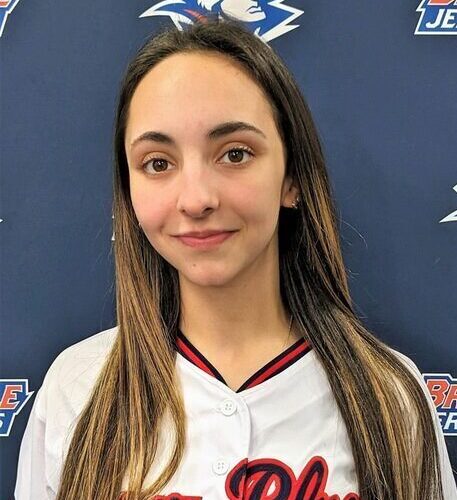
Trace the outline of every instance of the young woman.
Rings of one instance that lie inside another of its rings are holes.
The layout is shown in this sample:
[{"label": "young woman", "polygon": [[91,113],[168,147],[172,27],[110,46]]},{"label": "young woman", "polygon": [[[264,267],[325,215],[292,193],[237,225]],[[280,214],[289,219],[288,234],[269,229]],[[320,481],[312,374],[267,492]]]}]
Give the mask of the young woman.
[{"label": "young woman", "polygon": [[318,136],[308,108],[293,77],[270,47],[233,20],[214,20],[164,32],[145,43],[128,68],[120,92],[115,132],[114,213],[118,325],[67,348],[53,362],[36,397],[21,447],[16,488],[16,500],[55,498],[59,500],[159,499],[384,500],[457,500],[449,459],[433,404],[416,366],[410,359],[384,345],[363,327],[352,306],[338,237],[335,211]]}]

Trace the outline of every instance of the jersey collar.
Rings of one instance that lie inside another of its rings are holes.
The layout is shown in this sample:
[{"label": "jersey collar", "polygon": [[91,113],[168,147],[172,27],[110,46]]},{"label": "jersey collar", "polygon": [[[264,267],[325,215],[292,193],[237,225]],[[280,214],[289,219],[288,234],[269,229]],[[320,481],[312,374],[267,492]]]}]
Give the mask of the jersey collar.
[{"label": "jersey collar", "polygon": [[[291,346],[270,361],[246,380],[236,392],[239,393],[245,390],[253,387],[273,377],[288,368],[310,351],[311,347],[309,341],[302,337]],[[179,328],[178,330],[176,340],[174,344],[175,349],[185,358],[199,368],[228,386],[223,377],[215,367],[211,363],[187,338]]]}]

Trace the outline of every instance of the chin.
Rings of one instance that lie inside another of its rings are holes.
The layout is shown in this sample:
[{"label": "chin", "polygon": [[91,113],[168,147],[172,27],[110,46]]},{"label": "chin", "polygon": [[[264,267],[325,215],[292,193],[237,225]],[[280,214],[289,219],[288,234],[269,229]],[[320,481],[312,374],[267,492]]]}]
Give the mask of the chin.
[{"label": "chin", "polygon": [[188,268],[184,269],[178,270],[180,280],[184,280],[193,284],[193,285],[205,287],[220,287],[228,284],[234,277],[232,273],[228,272],[226,265],[223,270],[217,268],[219,266],[210,266],[203,264]]}]

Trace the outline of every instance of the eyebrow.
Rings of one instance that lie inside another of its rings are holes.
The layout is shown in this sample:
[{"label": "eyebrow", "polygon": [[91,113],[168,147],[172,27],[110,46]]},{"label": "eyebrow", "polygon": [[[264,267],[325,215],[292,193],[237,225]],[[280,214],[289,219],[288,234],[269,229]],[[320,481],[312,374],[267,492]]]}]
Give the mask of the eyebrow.
[{"label": "eyebrow", "polygon": [[[213,140],[237,131],[243,131],[245,130],[254,132],[266,139],[266,135],[263,131],[251,124],[240,121],[231,121],[227,122],[223,122],[212,129],[208,132],[206,137],[211,140]],[[175,145],[173,138],[161,132],[153,131],[147,131],[135,139],[130,146],[131,149],[137,144],[141,142],[153,141],[171,145]]]}]

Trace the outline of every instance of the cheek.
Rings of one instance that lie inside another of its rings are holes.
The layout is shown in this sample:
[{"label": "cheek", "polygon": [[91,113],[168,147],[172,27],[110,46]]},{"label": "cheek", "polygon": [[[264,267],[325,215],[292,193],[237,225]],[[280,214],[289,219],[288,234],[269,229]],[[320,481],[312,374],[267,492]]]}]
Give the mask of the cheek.
[{"label": "cheek", "polygon": [[249,226],[249,232],[264,232],[265,230],[269,232],[274,228],[279,210],[279,204],[280,198],[275,187],[264,182],[252,183],[248,186],[247,185],[235,187],[226,193],[226,199],[233,209],[236,210]]},{"label": "cheek", "polygon": [[161,227],[166,216],[167,210],[166,200],[161,199],[160,193],[154,193],[142,186],[141,184],[131,183],[131,191],[130,189],[132,203],[136,216],[139,222],[144,229],[155,229]]}]

